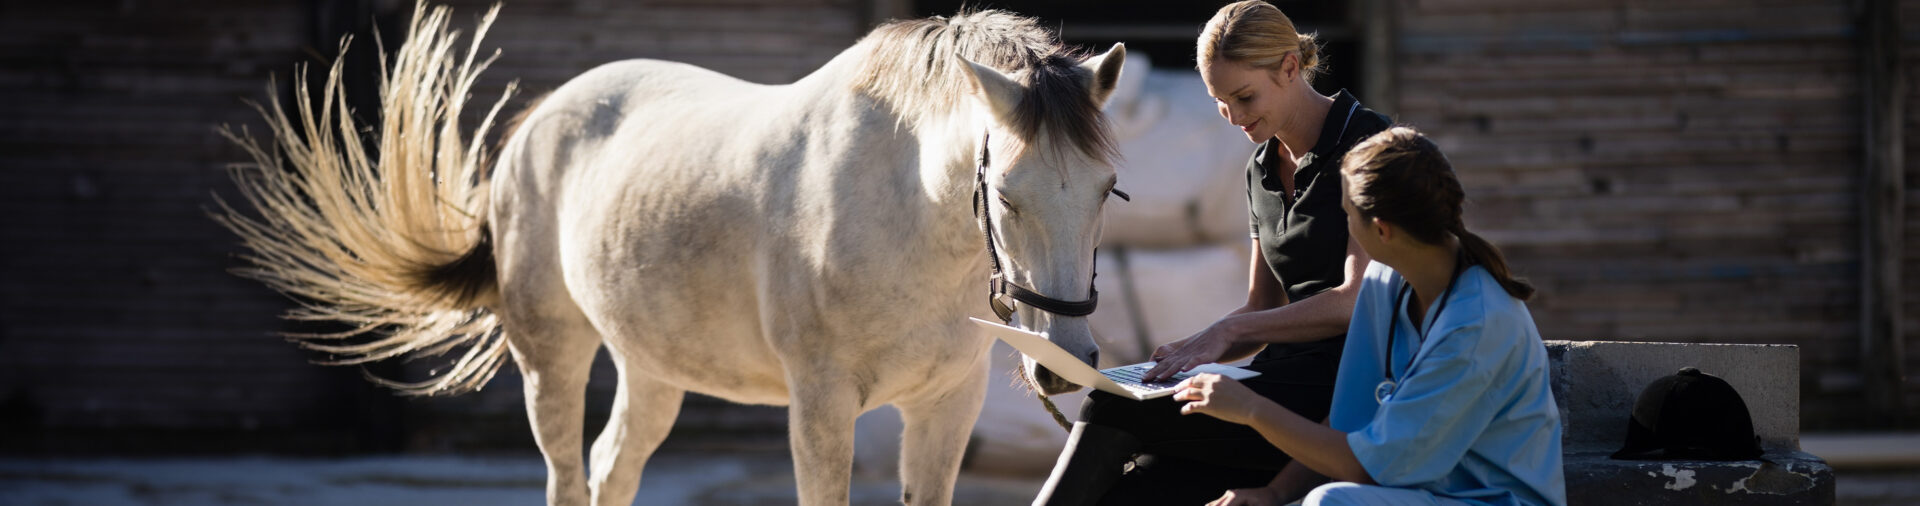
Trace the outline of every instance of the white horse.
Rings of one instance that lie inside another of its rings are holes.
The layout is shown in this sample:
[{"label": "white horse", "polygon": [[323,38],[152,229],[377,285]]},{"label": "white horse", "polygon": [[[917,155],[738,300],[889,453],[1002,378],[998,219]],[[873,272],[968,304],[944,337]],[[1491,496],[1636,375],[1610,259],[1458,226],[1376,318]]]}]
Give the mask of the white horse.
[{"label": "white horse", "polygon": [[[243,132],[229,135],[251,150],[259,169],[235,171],[259,218],[227,208],[216,216],[246,239],[253,267],[245,272],[304,302],[292,317],[350,322],[359,330],[305,340],[346,363],[463,350],[448,369],[421,384],[376,380],[415,394],[455,393],[481,387],[510,353],[524,379],[528,415],[548,467],[547,501],[559,504],[628,504],[634,498],[644,464],[667,434],[687,390],[744,403],[790,405],[790,441],[802,505],[846,503],[855,417],[892,403],[903,415],[902,502],[946,505],[985,389],[990,343],[965,320],[981,310],[992,264],[1014,292],[997,298],[1014,310],[1016,325],[1041,332],[1091,365],[1098,355],[1085,319],[1102,208],[1115,182],[1109,130],[1100,109],[1120,75],[1124,47],[1091,57],[1073,55],[1031,19],[993,10],[886,24],[809,76],[787,85],[752,84],[685,64],[640,59],[607,64],[569,81],[524,114],[492,161],[459,127],[462,103],[484,62],[473,57],[491,12],[461,59],[444,10],[420,7],[383,86],[378,158],[369,160],[342,102],[337,64],[316,113],[303,86],[293,119],[275,102],[263,108],[278,148],[262,148]],[[609,348],[620,375],[612,416],[582,463],[583,408],[590,361],[600,346]],[[1028,361],[1025,376],[1045,394],[1076,389]]]}]

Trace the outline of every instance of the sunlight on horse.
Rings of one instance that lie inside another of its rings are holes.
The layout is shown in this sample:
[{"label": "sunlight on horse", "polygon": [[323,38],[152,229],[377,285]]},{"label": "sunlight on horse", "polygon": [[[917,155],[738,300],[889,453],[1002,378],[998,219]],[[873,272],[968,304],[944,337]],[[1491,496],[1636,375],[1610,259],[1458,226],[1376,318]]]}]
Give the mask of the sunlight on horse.
[{"label": "sunlight on horse", "polygon": [[[292,317],[349,322],[359,330],[341,335],[303,336],[307,344],[355,363],[400,356],[459,354],[456,367],[422,383],[385,383],[415,395],[477,390],[511,356],[523,375],[528,414],[549,469],[548,502],[558,504],[630,504],[644,464],[669,432],[687,390],[754,404],[790,405],[790,439],[802,505],[847,503],[855,417],[885,404],[898,406],[905,423],[902,457],[903,502],[946,505],[986,386],[990,344],[965,318],[990,314],[984,301],[993,250],[1005,281],[1054,301],[1090,302],[1102,207],[1114,183],[1113,148],[1101,108],[1119,76],[1124,48],[1091,57],[1075,54],[1033,20],[997,10],[888,23],[813,73],[791,84],[762,86],[682,63],[633,59],[604,65],[568,81],[525,113],[493,155],[462,134],[461,103],[486,62],[474,57],[491,12],[463,52],[445,9],[420,6],[383,87],[377,159],[368,159],[344,104],[338,64],[320,98],[300,86],[292,119],[277,102],[263,108],[276,142],[265,149],[243,132],[231,136],[250,150],[258,167],[235,171],[256,216],[225,207],[216,217],[243,237],[252,251],[250,274],[304,303]],[[583,412],[590,361],[602,345],[610,351],[620,379],[610,420],[583,460]],[[1005,296],[1017,325],[1043,333],[1091,365],[1098,354],[1084,317],[1055,314]],[[1044,393],[1076,389],[1027,361],[1027,377]],[[339,339],[377,330],[372,342]]]}]

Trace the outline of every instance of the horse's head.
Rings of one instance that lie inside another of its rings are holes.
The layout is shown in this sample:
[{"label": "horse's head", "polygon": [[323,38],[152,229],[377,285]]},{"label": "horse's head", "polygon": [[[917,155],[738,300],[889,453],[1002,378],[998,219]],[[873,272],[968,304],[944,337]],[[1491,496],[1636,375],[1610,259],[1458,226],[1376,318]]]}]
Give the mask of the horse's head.
[{"label": "horse's head", "polygon": [[[1088,364],[1097,366],[1098,349],[1085,317],[1093,303],[1094,250],[1101,238],[1102,208],[1117,182],[1108,128],[1100,109],[1115,88],[1125,56],[1124,46],[1117,44],[1105,54],[1089,57],[1076,65],[1005,72],[967,61],[973,94],[987,120],[976,204],[984,207],[993,258],[998,274],[995,302],[1011,311],[1013,325],[1047,335],[1050,340]],[[1032,384],[1045,394],[1068,392],[1079,388],[1023,356],[1023,371]]]}]

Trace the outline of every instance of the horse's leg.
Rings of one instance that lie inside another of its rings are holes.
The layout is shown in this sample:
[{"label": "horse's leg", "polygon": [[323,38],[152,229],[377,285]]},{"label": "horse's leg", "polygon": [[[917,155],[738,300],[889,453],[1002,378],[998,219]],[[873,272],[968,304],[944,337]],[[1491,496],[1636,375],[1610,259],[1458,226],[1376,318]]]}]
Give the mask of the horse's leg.
[{"label": "horse's leg", "polygon": [[633,369],[616,352],[615,359],[621,379],[608,423],[594,442],[591,453],[592,488],[594,505],[632,505],[646,461],[666,437],[677,417],[685,392]]},{"label": "horse's leg", "polygon": [[854,422],[859,410],[855,381],[850,375],[837,375],[814,372],[805,377],[790,377],[792,404],[789,409],[790,427],[790,441],[799,495],[799,504],[803,506],[844,505],[848,503],[853,455]]},{"label": "horse's leg", "polygon": [[981,368],[947,391],[923,398],[906,400],[895,404],[901,413],[904,425],[902,437],[901,459],[902,503],[908,505],[946,505],[951,503],[953,490],[964,452],[974,424],[982,408],[987,385],[985,369]]},{"label": "horse's leg", "polygon": [[[585,395],[593,356],[600,342],[591,333],[556,331],[552,328],[533,325],[514,325],[507,341],[522,375],[526,405],[535,440],[544,457],[548,468],[547,501],[549,505],[587,505],[589,497],[582,456]],[[509,324],[518,323],[510,318]]]}]

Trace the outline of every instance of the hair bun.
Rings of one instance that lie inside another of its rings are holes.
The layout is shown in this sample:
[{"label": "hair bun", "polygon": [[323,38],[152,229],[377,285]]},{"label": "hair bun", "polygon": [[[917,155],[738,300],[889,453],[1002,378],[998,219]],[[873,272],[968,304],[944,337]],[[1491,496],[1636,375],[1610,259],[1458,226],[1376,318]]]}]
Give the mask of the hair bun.
[{"label": "hair bun", "polygon": [[1303,33],[1298,35],[1299,39],[1299,48],[1301,55],[1301,64],[1302,68],[1317,74],[1320,69],[1320,52],[1321,46],[1315,35]]},{"label": "hair bun", "polygon": [[1308,69],[1319,69],[1319,41],[1310,33],[1302,33],[1300,36],[1300,67],[1308,67]]}]

